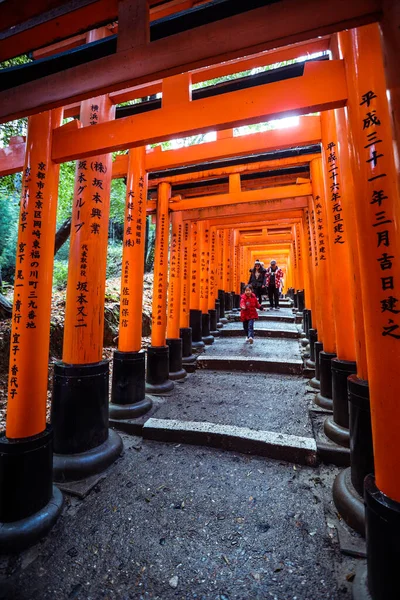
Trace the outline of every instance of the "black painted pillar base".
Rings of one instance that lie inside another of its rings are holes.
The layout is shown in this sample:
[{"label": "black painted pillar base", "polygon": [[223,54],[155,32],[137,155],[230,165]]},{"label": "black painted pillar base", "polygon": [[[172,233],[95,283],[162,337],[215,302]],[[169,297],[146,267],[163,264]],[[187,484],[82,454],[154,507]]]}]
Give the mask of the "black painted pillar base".
[{"label": "black painted pillar base", "polygon": [[299,312],[301,312],[304,310],[305,306],[305,297],[304,290],[297,290],[297,307]]},{"label": "black painted pillar base", "polygon": [[146,393],[154,395],[163,395],[173,390],[174,386],[174,382],[169,379],[169,346],[159,346],[161,347],[150,346],[147,350],[147,361],[146,384]]},{"label": "black painted pillar base", "polygon": [[204,348],[204,343],[202,339],[202,314],[201,310],[194,309],[190,309],[189,317],[190,325],[192,332],[192,348],[196,349],[200,349]]},{"label": "black painted pillar base", "polygon": [[169,349],[169,379],[173,380],[181,380],[186,378],[187,374],[186,370],[182,366],[182,342],[181,338],[167,338],[166,343]]},{"label": "black painted pillar base", "polygon": [[310,368],[315,368],[316,365],[315,360],[315,343],[318,339],[317,330],[310,327],[309,332],[310,353],[310,357],[306,362],[306,366]]},{"label": "black painted pillar base", "polygon": [[215,300],[216,320],[216,329],[221,329],[223,328],[223,324],[221,321],[221,309],[220,300],[218,299],[216,300]]},{"label": "black painted pillar base", "polygon": [[377,487],[373,475],[369,475],[365,478],[364,487],[364,497],[366,509],[367,555],[367,577],[361,572],[357,573],[353,586],[353,600],[398,600],[400,596],[400,580],[398,572],[398,567],[400,563],[400,504],[381,492]]},{"label": "black painted pillar base", "polygon": [[208,312],[206,313],[202,313],[202,341],[203,341],[205,345],[210,345],[214,343],[214,338],[210,333],[210,316]]},{"label": "black painted pillar base", "polygon": [[217,310],[215,309],[209,309],[208,312],[210,319],[210,335],[214,337],[219,336],[219,332],[217,328]]},{"label": "black painted pillar base", "polygon": [[220,303],[220,310],[219,321],[223,323],[227,323],[227,320],[222,320],[225,319],[225,292],[222,290],[218,290],[218,299]]},{"label": "black painted pillar base", "polygon": [[354,487],[351,480],[351,467],[348,467],[339,473],[335,478],[332,490],[332,494],[335,506],[337,510],[347,525],[364,537],[365,537],[365,510],[363,498]]},{"label": "black painted pillar base", "polygon": [[151,399],[145,396],[145,352],[124,352],[115,350],[113,357],[113,366],[112,381],[111,402],[109,405],[109,416],[113,419],[133,419],[145,414],[151,409],[152,405]]},{"label": "black painted pillar base", "polygon": [[355,361],[345,361],[336,358],[331,361],[332,381],[333,416],[328,417],[325,421],[324,426],[325,435],[334,442],[339,445],[349,448],[350,444],[349,418],[348,391],[347,380],[349,376],[356,373],[357,368]]},{"label": "black painted pillar base", "polygon": [[332,382],[331,363],[332,359],[337,357],[335,353],[328,353],[322,350],[319,355],[320,371],[320,393],[317,394],[314,401],[319,406],[327,410],[333,410],[332,389]]},{"label": "black painted pillar base", "polygon": [[109,361],[104,360],[97,363],[81,365],[72,365],[61,362],[54,363],[54,373],[53,394],[51,412],[51,419],[54,435],[53,477],[56,482],[76,481],[104,471],[118,458],[123,448],[122,441],[118,434],[108,428],[109,420]]},{"label": "black painted pillar base", "polygon": [[[225,292],[224,296],[225,298],[225,313],[231,313],[232,309],[232,297],[230,293],[229,292]],[[227,314],[226,316],[228,316]]]},{"label": "black painted pillar base", "polygon": [[190,326],[186,328],[180,328],[180,337],[182,341],[182,365],[188,364],[193,364],[196,360],[196,356],[192,352],[192,330]]},{"label": "black painted pillar base", "polygon": [[334,482],[333,491],[333,499],[336,507],[347,524],[361,534],[365,536],[365,514],[363,497],[364,491],[364,480],[366,476],[374,471],[371,421],[369,401],[369,389],[367,381],[361,379],[352,374],[348,379],[349,418],[350,436],[350,468],[339,474]]},{"label": "black painted pillar base", "polygon": [[0,433],[0,553],[6,554],[22,551],[35,543],[49,532],[55,523],[62,509],[63,503],[63,496],[57,487],[53,486],[53,433],[51,427],[47,426],[45,431],[32,437],[21,439],[7,439],[4,432]]},{"label": "black painted pillar base", "polygon": [[309,381],[309,385],[314,388],[318,390],[320,389],[320,368],[319,357],[320,353],[323,349],[323,343],[320,341],[316,341],[314,345],[315,355],[315,376]]}]

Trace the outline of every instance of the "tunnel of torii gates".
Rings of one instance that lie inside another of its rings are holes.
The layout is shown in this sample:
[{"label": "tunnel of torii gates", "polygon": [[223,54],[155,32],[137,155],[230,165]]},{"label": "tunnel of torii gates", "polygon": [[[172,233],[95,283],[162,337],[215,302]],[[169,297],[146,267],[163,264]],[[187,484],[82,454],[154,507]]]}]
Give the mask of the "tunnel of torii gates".
[{"label": "tunnel of torii gates", "polygon": [[[41,80],[0,88],[0,121],[29,115],[27,138],[14,138],[0,152],[0,175],[23,172],[11,337],[6,431],[0,436],[0,549],[5,552],[23,549],[50,530],[60,512],[63,498],[53,482],[77,481],[106,469],[121,453],[122,441],[108,423],[139,417],[152,407],[148,395],[168,393],[195,358],[192,351],[212,342],[231,311],[237,310],[239,295],[256,257],[267,264],[274,257],[284,272],[284,288],[303,316],[304,344],[310,344],[308,367],[315,368],[316,404],[333,412],[325,421],[325,434],[339,447],[350,447],[350,468],[343,470],[334,482],[333,495],[338,510],[351,527],[367,536],[368,572],[357,574],[353,597],[389,600],[400,597],[397,567],[400,557],[400,445],[397,438],[400,421],[400,290],[400,222],[397,160],[399,111],[398,88],[387,95],[388,68],[397,64],[393,49],[379,24],[381,4],[370,2],[339,3],[331,8],[339,14],[353,9],[354,14],[330,27],[319,24],[324,36],[307,42],[304,33],[271,51],[271,45],[257,46],[258,54],[232,52],[229,62],[196,60],[182,72],[173,68],[157,79],[145,76],[133,87],[123,89],[100,78],[77,79],[67,91],[60,76],[46,88],[47,99],[40,98]],[[46,422],[51,297],[59,163],[76,160],[62,361],[55,363],[50,427]],[[118,349],[114,352],[111,399],[109,404],[109,362],[102,359],[105,279],[111,178],[126,177],[126,202],[122,264]],[[146,220],[151,214],[156,224],[151,344],[146,354],[141,351],[143,274]],[[320,58],[196,90],[190,84],[314,53],[325,52]],[[148,144],[211,130],[217,131],[216,141],[174,150],[149,149]],[[299,114],[298,126],[234,137],[233,127]],[[160,93],[162,97],[143,111],[140,104],[116,108],[116,104]],[[83,36],[88,43],[103,39],[109,33],[104,26]],[[112,151],[128,150],[113,161]],[[77,117],[63,126],[62,118],[70,116]],[[62,47],[56,43],[47,53],[57,52]],[[213,27],[226,28],[227,18]],[[279,3],[259,10],[272,11]]]}]

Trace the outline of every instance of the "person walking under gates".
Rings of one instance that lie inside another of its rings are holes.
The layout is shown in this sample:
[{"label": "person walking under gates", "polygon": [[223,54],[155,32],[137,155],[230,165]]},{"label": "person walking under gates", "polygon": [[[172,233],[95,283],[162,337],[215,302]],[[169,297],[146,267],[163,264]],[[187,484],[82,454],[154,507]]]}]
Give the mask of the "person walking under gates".
[{"label": "person walking under gates", "polygon": [[279,310],[279,300],[280,288],[283,277],[283,272],[277,265],[276,260],[271,260],[270,267],[266,270],[266,274],[265,283],[267,289],[270,306],[270,310],[274,309]]},{"label": "person walking under gates", "polygon": [[257,298],[260,305],[262,301],[262,293],[264,285],[266,271],[261,265],[260,261],[256,260],[254,264],[254,268],[250,270],[250,277],[248,283],[252,288]]},{"label": "person walking under gates", "polygon": [[257,308],[263,310],[256,296],[253,292],[251,285],[246,285],[244,292],[241,296],[240,301],[240,310],[241,308],[240,318],[243,324],[243,327],[246,334],[247,340],[251,345],[254,340],[254,320],[258,318]]}]

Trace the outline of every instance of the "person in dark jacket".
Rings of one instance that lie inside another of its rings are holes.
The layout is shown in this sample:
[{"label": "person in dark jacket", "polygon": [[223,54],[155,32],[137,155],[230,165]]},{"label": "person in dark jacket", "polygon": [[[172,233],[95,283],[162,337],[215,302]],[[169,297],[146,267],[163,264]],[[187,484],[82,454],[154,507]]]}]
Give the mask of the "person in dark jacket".
[{"label": "person in dark jacket", "polygon": [[271,260],[270,267],[267,269],[265,277],[265,283],[268,293],[269,300],[270,304],[270,310],[279,310],[279,298],[281,285],[283,278],[283,272],[278,266],[275,260]]},{"label": "person in dark jacket", "polygon": [[254,264],[254,268],[250,270],[250,277],[248,283],[252,288],[261,306],[262,298],[262,294],[265,283],[265,277],[266,271],[262,266],[259,260],[256,260]]},{"label": "person in dark jacket", "polygon": [[262,310],[262,308],[258,301],[256,296],[253,292],[251,285],[247,285],[240,299],[240,307],[241,311],[240,316],[246,336],[248,342],[252,344],[254,340],[254,322],[258,317],[257,308]]}]

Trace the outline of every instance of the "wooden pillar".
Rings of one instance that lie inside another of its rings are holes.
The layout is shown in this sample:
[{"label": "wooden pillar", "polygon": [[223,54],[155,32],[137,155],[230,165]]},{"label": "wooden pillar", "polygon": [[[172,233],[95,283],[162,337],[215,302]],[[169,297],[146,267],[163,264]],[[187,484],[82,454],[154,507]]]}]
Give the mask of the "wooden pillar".
[{"label": "wooden pillar", "polygon": [[208,310],[214,310],[218,292],[217,277],[217,232],[215,227],[210,227],[210,250],[209,273],[209,283],[208,306]]},{"label": "wooden pillar", "polygon": [[370,475],[364,480],[366,511],[368,581],[369,592],[373,600],[393,600],[399,596],[400,588],[396,567],[400,558],[397,542],[399,537],[400,495],[398,424],[400,417],[399,397],[400,393],[399,365],[400,361],[400,308],[399,304],[400,210],[398,177],[393,149],[393,135],[378,25],[374,24],[339,34],[339,42],[344,57],[348,89],[348,104],[349,126],[354,146],[354,159],[353,170],[355,190],[354,205],[358,226],[358,243],[360,255],[360,271],[364,309],[365,337],[374,452],[375,476]]},{"label": "wooden pillar", "polygon": [[202,324],[202,340],[205,344],[209,344],[213,343],[214,339],[210,332],[210,315],[208,311],[209,297],[209,279],[210,257],[210,232],[209,221],[204,220],[200,222],[199,231],[199,261],[200,297],[200,305]]},{"label": "wooden pillar", "polygon": [[171,220],[172,226],[169,268],[168,301],[168,311],[167,338],[179,338],[180,317],[181,295],[181,257],[183,224],[181,211],[172,212]]},{"label": "wooden pillar", "polygon": [[180,328],[187,328],[189,325],[189,312],[190,290],[190,272],[189,268],[190,260],[189,262],[190,252],[190,221],[186,220],[183,223],[182,239],[181,268],[181,293],[180,316]]},{"label": "wooden pillar", "polygon": [[[51,421],[54,428],[54,469],[56,481],[77,480],[103,470],[117,458],[122,449],[122,441],[114,431],[108,429],[109,381],[109,360],[103,360],[104,308],[110,196],[110,188],[112,173],[112,154],[103,154],[77,161],[72,211],[71,231],[62,362],[55,363]],[[107,94],[81,102],[80,119],[84,127],[94,131],[98,123],[106,122],[114,118],[115,108]],[[86,459],[87,454],[100,446],[102,450],[96,454],[96,458],[91,462]]]},{"label": "wooden pillar", "polygon": [[49,531],[61,511],[63,500],[60,491],[52,485],[52,432],[50,427],[46,427],[46,411],[49,353],[53,263],[58,189],[58,166],[51,161],[52,130],[61,125],[62,109],[40,113],[29,118],[20,207],[16,260],[13,309],[11,329],[6,432],[0,432],[0,470],[1,490],[0,513],[0,546],[3,552],[17,552],[34,543]]},{"label": "wooden pillar", "polygon": [[322,227],[318,231],[318,260],[319,264],[318,273],[319,279],[318,286],[321,297],[321,315],[322,333],[323,351],[319,353],[320,376],[320,393],[316,395],[315,402],[321,407],[332,410],[333,406],[332,397],[332,381],[331,362],[336,356],[336,335],[333,310],[333,297],[331,285],[331,267],[329,248],[329,231],[327,221],[325,193],[322,165],[322,158],[311,160],[311,172],[314,202],[317,226]]},{"label": "wooden pillar", "polygon": [[199,265],[200,299],[200,308],[203,315],[208,313],[209,278],[209,244],[209,225],[208,221],[201,221],[199,228]]},{"label": "wooden pillar", "polygon": [[171,244],[169,266],[168,301],[167,342],[169,349],[169,378],[173,380],[182,379],[186,377],[186,372],[182,366],[182,340],[180,336],[180,317],[181,295],[181,264],[182,246],[183,228],[182,211],[172,212],[171,219],[172,226],[171,237]]},{"label": "wooden pillar", "polygon": [[343,184],[343,176],[333,111],[325,111],[321,114],[323,157],[322,155],[324,174],[327,223],[329,232],[328,241],[331,282],[331,289],[335,300],[333,304],[336,344],[336,352],[339,359],[350,361],[355,361],[354,310],[353,303],[353,270],[351,266],[348,235],[348,230],[351,226],[347,212],[347,205],[351,199],[345,200],[347,192]]},{"label": "wooden pillar", "polygon": [[152,326],[151,345],[148,349],[147,356],[146,389],[148,393],[161,395],[172,390],[175,384],[169,378],[170,369],[169,360],[169,348],[166,344],[167,306],[168,273],[169,259],[168,245],[169,241],[169,201],[171,193],[171,187],[169,183],[161,182],[158,187],[156,222],[156,234],[154,264],[154,276],[152,310]]},{"label": "wooden pillar", "polygon": [[161,347],[165,346],[166,336],[167,314],[168,265],[169,263],[168,249],[169,229],[168,205],[171,191],[169,183],[162,182],[158,186],[157,212],[156,221],[156,238],[155,247],[154,270],[153,298],[152,309],[153,318],[152,326],[151,345],[155,347]]},{"label": "wooden pillar", "polygon": [[[110,191],[112,168],[112,156],[108,154],[77,161],[71,228],[70,247],[63,348],[63,362],[69,364],[85,364],[96,363],[102,360],[104,321],[104,301],[107,252]],[[113,118],[116,109],[106,95],[81,102],[80,119],[84,126],[93,126]]]},{"label": "wooden pillar", "polygon": [[333,301],[331,289],[330,265],[328,259],[329,250],[328,241],[329,236],[327,223],[325,203],[323,200],[325,194],[322,170],[322,159],[318,158],[311,161],[311,172],[316,223],[318,234],[318,256],[319,268],[318,272],[319,278],[318,285],[319,293],[321,296],[321,316],[324,350],[329,353],[336,354],[336,345],[335,330],[333,318]]},{"label": "wooden pillar", "polygon": [[134,418],[147,412],[152,407],[152,401],[145,397],[145,352],[140,352],[142,344],[142,310],[146,221],[147,177],[145,169],[145,147],[140,147],[129,150],[126,192],[120,297],[120,308],[118,350],[113,353],[113,367],[111,401],[109,408],[110,417],[116,419]]},{"label": "wooden pillar", "polygon": [[190,242],[191,246],[190,251],[190,301],[190,310],[200,310],[200,296],[199,273],[200,275],[199,266],[199,226],[197,221],[191,223]]},{"label": "wooden pillar", "polygon": [[144,241],[146,214],[147,184],[147,175],[145,169],[145,147],[140,147],[129,150],[127,179],[122,264],[120,303],[120,314],[118,348],[120,352],[139,352],[142,345],[142,309],[144,266]]},{"label": "wooden pillar", "polygon": [[301,252],[303,267],[303,277],[306,303],[306,307],[313,313],[315,313],[314,300],[314,296],[312,286],[311,268],[312,268],[309,255],[307,240],[307,232],[306,230],[305,215],[299,223],[300,236]]},{"label": "wooden pillar", "polygon": [[52,288],[52,280],[58,187],[58,178],[59,166],[51,162],[52,129],[61,125],[62,110],[56,110],[30,117],[28,123],[28,134],[23,175],[18,234],[15,279],[15,292],[11,334],[6,434],[8,438],[24,438],[36,435],[44,431],[46,427],[46,411],[50,331],[50,319]]},{"label": "wooden pillar", "polygon": [[225,292],[230,292],[230,282],[230,229],[223,229],[223,262],[222,266],[223,270],[223,288]]},{"label": "wooden pillar", "polygon": [[400,188],[400,86],[400,73],[398,61],[400,54],[400,5],[398,0],[383,0],[382,3],[383,14],[380,23],[381,39],[384,59],[383,61],[389,107],[389,111],[392,120],[393,138],[393,142],[395,150],[395,160],[397,165],[398,183]]}]

